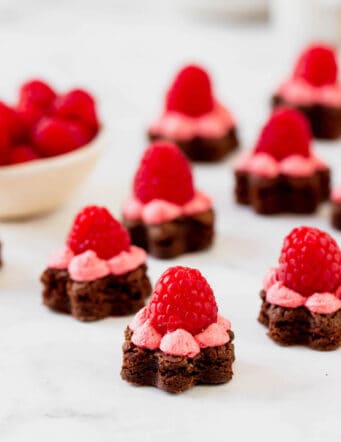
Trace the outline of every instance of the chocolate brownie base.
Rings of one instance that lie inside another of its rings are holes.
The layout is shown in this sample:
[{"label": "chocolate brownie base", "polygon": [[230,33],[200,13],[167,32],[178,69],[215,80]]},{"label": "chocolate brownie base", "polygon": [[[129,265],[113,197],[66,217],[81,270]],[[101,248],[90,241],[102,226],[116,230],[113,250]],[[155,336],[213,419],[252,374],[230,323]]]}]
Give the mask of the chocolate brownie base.
[{"label": "chocolate brownie base", "polygon": [[337,139],[341,137],[341,107],[323,106],[318,104],[310,105],[300,105],[298,106],[286,101],[281,95],[274,95],[272,99],[272,107],[275,108],[284,105],[293,107],[301,112],[306,116],[310,123],[314,137],[319,139],[332,140]]},{"label": "chocolate brownie base", "polygon": [[282,345],[304,345],[316,350],[324,351],[337,349],[341,344],[341,310],[331,314],[318,314],[310,312],[307,308],[303,307],[293,308],[284,308],[267,302],[265,298],[265,292],[263,289],[260,295],[262,299],[262,304],[260,313],[258,318],[259,322],[268,327],[268,334],[271,339]]},{"label": "chocolate brownie base", "polygon": [[161,136],[163,135],[149,133],[148,137],[150,141],[154,141],[163,139],[173,142],[179,146],[190,160],[200,162],[216,162],[222,160],[227,155],[233,151],[236,150],[239,144],[237,132],[236,128],[232,128],[223,136],[219,138],[210,138],[197,136],[189,140],[171,139]]},{"label": "chocolate brownie base", "polygon": [[201,349],[200,353],[193,358],[168,355],[159,350],[149,350],[138,347],[131,341],[132,333],[128,326],[125,332],[125,341],[123,345],[123,363],[121,373],[121,378],[133,384],[143,386],[154,386],[171,393],[179,393],[197,384],[219,384],[228,382],[233,377],[232,365],[235,358],[234,353],[234,346],[232,342],[234,337],[233,332],[229,332],[230,336],[230,340],[227,344],[215,347]]},{"label": "chocolate brownie base", "polygon": [[134,313],[144,306],[144,300],[151,294],[151,285],[146,273],[147,268],[146,265],[140,265],[137,269],[122,275],[109,275],[90,282],[78,282],[71,279],[67,270],[46,269],[42,275],[41,280],[43,284],[43,303],[50,308],[58,312],[69,313],[77,319],[84,321],[92,321],[105,318],[111,316],[120,316]]},{"label": "chocolate brownie base", "polygon": [[133,244],[144,249],[154,256],[164,259],[172,258],[185,253],[199,251],[210,247],[213,241],[214,235],[214,213],[212,209],[190,216],[182,216],[170,221],[159,224],[147,224],[139,220],[130,220],[124,217],[122,222],[129,231],[131,238]]},{"label": "chocolate brownie base", "polygon": [[319,171],[308,177],[293,177],[286,175],[280,175],[274,178],[263,177],[242,171],[235,171],[235,199],[240,204],[247,205],[251,205],[257,213],[270,215],[283,212],[298,213],[313,213],[317,208],[320,202],[328,199],[330,192],[330,171],[328,170]]},{"label": "chocolate brownie base", "polygon": [[340,203],[333,201],[332,202],[332,214],[331,219],[333,227],[334,227],[339,230],[341,230],[341,203]]}]

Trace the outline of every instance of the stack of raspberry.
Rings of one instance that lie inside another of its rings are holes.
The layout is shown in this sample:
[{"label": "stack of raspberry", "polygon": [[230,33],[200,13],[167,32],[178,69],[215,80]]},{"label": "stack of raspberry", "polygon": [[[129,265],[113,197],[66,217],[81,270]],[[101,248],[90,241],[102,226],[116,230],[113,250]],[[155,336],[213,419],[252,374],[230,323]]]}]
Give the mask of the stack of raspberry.
[{"label": "stack of raspberry", "polygon": [[99,122],[96,114],[95,101],[89,93],[81,89],[74,89],[65,94],[58,94],[46,83],[40,80],[33,80],[23,84],[20,89],[17,103],[12,107],[0,100],[0,166],[17,164],[42,158],[57,156],[74,150],[90,142],[95,136],[99,129]]}]

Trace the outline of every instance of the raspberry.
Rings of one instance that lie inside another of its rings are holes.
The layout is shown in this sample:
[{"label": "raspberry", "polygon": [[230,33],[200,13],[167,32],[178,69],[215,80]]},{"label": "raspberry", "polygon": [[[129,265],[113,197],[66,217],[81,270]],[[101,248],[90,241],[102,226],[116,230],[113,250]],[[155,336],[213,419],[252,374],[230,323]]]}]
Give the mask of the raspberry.
[{"label": "raspberry", "polygon": [[88,250],[94,251],[100,259],[109,259],[123,251],[128,251],[130,246],[130,238],[127,231],[110,213],[105,207],[93,206],[87,206],[78,213],[75,218],[67,239],[67,244],[75,254],[80,254]]},{"label": "raspberry", "polygon": [[198,270],[186,267],[178,266],[170,268],[163,273],[156,284],[148,309],[148,313],[151,323],[158,332],[162,334],[181,328],[193,334],[199,333],[211,324],[217,322],[217,306],[213,292],[207,281]]},{"label": "raspberry", "polygon": [[44,114],[44,110],[40,108],[34,104],[27,101],[28,102],[23,102],[18,106],[16,110],[22,124],[23,128],[23,133],[29,136],[30,133],[33,126],[37,124]]},{"label": "raspberry", "polygon": [[300,56],[294,69],[293,78],[302,78],[314,86],[320,86],[337,83],[338,69],[335,51],[332,47],[323,45],[312,45],[307,48]]},{"label": "raspberry", "polygon": [[307,296],[317,292],[334,292],[341,283],[341,252],[335,240],[328,234],[315,228],[307,227],[303,226],[292,230],[290,234],[285,238],[279,260],[278,279],[284,283],[287,287],[303,295]]},{"label": "raspberry", "polygon": [[9,141],[9,135],[7,127],[0,125],[0,165],[4,165],[8,163],[9,153],[9,146],[10,148]]},{"label": "raspberry", "polygon": [[291,155],[296,154],[306,157],[310,157],[310,151],[311,133],[309,124],[303,115],[299,112],[291,108],[281,107],[273,112],[266,124],[262,129],[257,143],[255,147],[255,153],[266,153],[272,156],[279,161]]},{"label": "raspberry", "polygon": [[9,157],[9,163],[12,164],[17,164],[32,161],[40,158],[30,145],[19,145],[14,147],[10,150]]},{"label": "raspberry", "polygon": [[192,175],[190,166],[188,161],[182,152],[175,145],[165,142],[155,142],[145,151],[134,179],[134,192],[136,197],[145,204],[154,199],[162,199],[180,205],[184,204],[193,198],[194,194]]},{"label": "raspberry", "polygon": [[56,96],[55,92],[52,89],[49,85],[44,82],[40,80],[35,79],[25,83],[22,86],[19,93],[19,98],[18,109],[25,108],[29,105],[36,107],[43,110],[48,110],[51,106]]},{"label": "raspberry", "polygon": [[0,126],[7,128],[9,136],[10,141],[14,143],[20,141],[24,137],[25,131],[25,126],[23,121],[18,112],[3,102],[0,101]]},{"label": "raspberry", "polygon": [[34,129],[32,136],[34,145],[39,154],[43,156],[48,157],[64,154],[73,150],[85,144],[89,141],[90,135],[88,129],[76,123],[61,120],[61,119],[49,117],[44,117],[39,122]]},{"label": "raspberry", "polygon": [[75,89],[66,94],[58,97],[55,101],[53,109],[55,115],[62,119],[78,122],[89,127],[93,130],[93,136],[97,132],[99,125],[96,113],[95,102],[92,96],[84,90],[79,89]]},{"label": "raspberry", "polygon": [[208,74],[205,70],[198,66],[190,65],[183,68],[177,75],[166,96],[166,110],[178,112],[194,117],[198,117],[211,111],[214,106],[214,102],[210,79]]}]

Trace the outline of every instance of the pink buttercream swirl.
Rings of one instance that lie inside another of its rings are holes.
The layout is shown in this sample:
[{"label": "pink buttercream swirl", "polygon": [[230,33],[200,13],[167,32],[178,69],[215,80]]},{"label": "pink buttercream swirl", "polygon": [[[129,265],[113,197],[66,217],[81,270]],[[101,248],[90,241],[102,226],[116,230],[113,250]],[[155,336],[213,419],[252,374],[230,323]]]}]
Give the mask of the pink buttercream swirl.
[{"label": "pink buttercream swirl", "polygon": [[193,117],[180,113],[172,111],[166,111],[150,125],[149,130],[150,134],[164,137],[170,139],[183,140],[187,140],[197,136],[216,138],[223,136],[230,128],[234,127],[235,123],[234,119],[228,109],[223,106],[219,102],[215,102],[215,105],[212,111],[199,117]]},{"label": "pink buttercream swirl", "polygon": [[234,166],[236,171],[241,172],[246,172],[258,176],[270,178],[274,178],[280,175],[280,174],[289,176],[304,177],[312,175],[314,173],[328,168],[324,162],[315,155],[313,154],[309,157],[305,157],[295,154],[289,156],[281,161],[278,161],[268,154],[264,153],[255,153],[251,151],[243,154],[238,158]]},{"label": "pink buttercream swirl", "polygon": [[65,247],[50,257],[47,264],[49,268],[68,270],[70,277],[75,281],[81,282],[92,281],[110,274],[119,275],[127,273],[145,263],[147,255],[143,249],[132,245],[128,251],[123,251],[111,259],[105,260],[100,259],[94,251],[90,250],[84,252],[76,256],[69,248]]},{"label": "pink buttercream swirl", "polygon": [[276,94],[281,96],[288,102],[297,105],[307,105],[320,104],[335,107],[341,106],[341,85],[337,83],[336,84],[320,86],[315,86],[302,79],[297,79],[291,78],[285,82],[277,89]]},{"label": "pink buttercream swirl", "polygon": [[333,188],[331,195],[331,200],[337,203],[341,203],[341,187],[339,187],[334,189]]},{"label": "pink buttercream swirl", "polygon": [[48,259],[47,265],[50,269],[51,268],[62,270],[67,269],[68,266],[74,256],[74,253],[67,246],[63,246],[63,247],[52,254]]},{"label": "pink buttercream swirl", "polygon": [[181,356],[194,357],[200,352],[200,348],[213,347],[223,345],[229,342],[230,338],[228,331],[231,327],[230,321],[218,315],[217,322],[210,325],[200,333],[194,336],[186,330],[180,329],[167,333],[162,337],[149,322],[148,315],[148,308],[144,306],[134,317],[128,326],[132,332],[132,341],[136,346],[152,350],[158,348],[165,353],[177,356]]},{"label": "pink buttercream swirl", "polygon": [[157,199],[153,200],[146,204],[144,204],[134,197],[129,198],[125,203],[123,209],[123,213],[126,218],[132,220],[141,220],[149,224],[158,224],[169,221],[184,215],[189,216],[204,212],[212,208],[212,199],[202,192],[197,191],[192,199],[182,206],[171,203],[165,200]]},{"label": "pink buttercream swirl", "polygon": [[266,301],[272,304],[287,308],[295,308],[303,306],[313,313],[326,314],[331,314],[341,309],[340,288],[335,293],[315,293],[309,296],[303,296],[295,291],[288,288],[282,282],[277,280],[277,270],[273,267],[268,273],[264,279],[263,284],[263,288],[266,292]]}]

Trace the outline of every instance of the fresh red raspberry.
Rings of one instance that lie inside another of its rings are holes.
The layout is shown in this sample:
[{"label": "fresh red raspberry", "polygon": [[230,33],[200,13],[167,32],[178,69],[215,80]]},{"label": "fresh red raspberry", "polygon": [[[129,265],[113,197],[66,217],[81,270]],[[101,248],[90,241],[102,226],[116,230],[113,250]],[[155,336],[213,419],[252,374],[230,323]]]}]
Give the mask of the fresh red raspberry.
[{"label": "fresh red raspberry", "polygon": [[194,117],[198,117],[211,111],[214,106],[214,101],[210,79],[208,74],[205,70],[198,66],[190,65],[183,68],[177,75],[166,96],[166,110],[178,112]]},{"label": "fresh red raspberry", "polygon": [[4,165],[8,163],[9,156],[10,142],[9,133],[8,128],[4,125],[0,125],[0,165]]},{"label": "fresh red raspberry", "polygon": [[316,228],[302,226],[298,228],[293,229],[289,235],[285,238],[279,260],[278,279],[284,283],[287,287],[305,296],[311,295],[316,292],[334,292],[341,283],[341,252],[335,240],[328,234]]},{"label": "fresh red raspberry", "polygon": [[18,108],[20,109],[25,108],[29,105],[36,107],[45,111],[49,109],[53,102],[56,97],[56,95],[52,88],[46,83],[38,79],[34,79],[23,84],[20,89],[19,95],[19,99]]},{"label": "fresh red raspberry", "polygon": [[158,332],[162,334],[173,331],[180,328],[186,330],[194,335],[202,331],[211,324],[217,322],[217,314],[218,310],[212,289],[199,270],[180,266],[170,268],[163,273],[157,282],[148,307],[148,313],[151,323]]},{"label": "fresh red raspberry", "polygon": [[76,123],[66,121],[53,117],[43,117],[33,130],[32,137],[34,145],[37,151],[41,156],[48,157],[64,154],[74,150],[86,144],[91,136],[87,128]]},{"label": "fresh red raspberry", "polygon": [[145,151],[134,179],[134,192],[136,197],[145,204],[155,199],[162,199],[181,206],[194,197],[194,192],[192,174],[189,162],[177,146],[166,142],[154,142]]},{"label": "fresh red raspberry", "polygon": [[67,244],[75,254],[80,254],[88,250],[96,252],[97,256],[102,259],[109,259],[123,251],[128,251],[130,246],[130,238],[128,232],[110,213],[105,207],[93,206],[87,206],[78,213],[75,218],[67,239]]},{"label": "fresh red raspberry", "polygon": [[17,164],[32,161],[40,158],[39,156],[30,145],[18,145],[10,149],[9,158],[9,163],[12,164]]},{"label": "fresh red raspberry", "polygon": [[16,110],[9,106],[5,103],[0,101],[0,125],[6,128],[8,132],[9,140],[10,143],[15,143],[21,141],[25,135],[25,126],[23,121],[19,114]]},{"label": "fresh red raspberry", "polygon": [[55,101],[53,108],[54,115],[62,119],[78,122],[91,128],[94,136],[97,131],[99,126],[99,124],[96,113],[96,108],[94,98],[87,92],[81,89],[74,89],[66,94],[58,97]]},{"label": "fresh red raspberry", "polygon": [[338,69],[336,55],[334,48],[324,45],[312,45],[302,52],[298,60],[294,69],[293,78],[302,78],[314,86],[320,86],[337,83]]},{"label": "fresh red raspberry", "polygon": [[262,129],[259,138],[255,147],[255,153],[266,153],[272,156],[279,161],[280,161],[291,155],[296,154],[306,157],[310,157],[310,151],[311,133],[309,124],[305,117],[299,112],[291,108],[281,107],[274,111],[265,125]]}]

